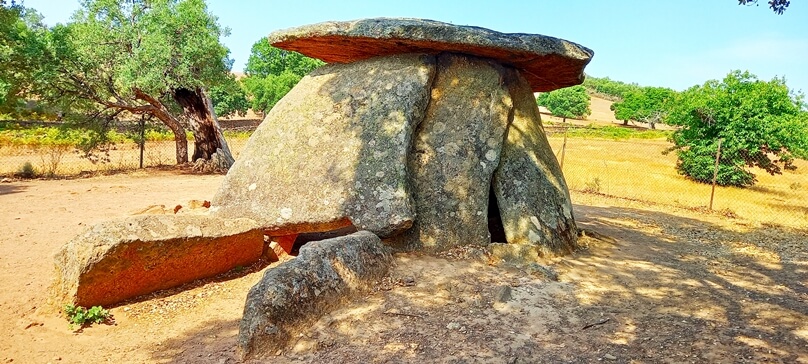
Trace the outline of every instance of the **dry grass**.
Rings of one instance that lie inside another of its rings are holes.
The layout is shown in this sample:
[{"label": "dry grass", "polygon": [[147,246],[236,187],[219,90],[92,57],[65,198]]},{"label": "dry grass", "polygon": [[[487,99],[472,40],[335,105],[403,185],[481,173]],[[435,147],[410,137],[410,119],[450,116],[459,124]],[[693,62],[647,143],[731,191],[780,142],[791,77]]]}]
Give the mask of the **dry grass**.
[{"label": "dry grass", "polygon": [[[94,163],[73,149],[68,149],[57,151],[52,147],[34,148],[0,145],[0,177],[14,174],[27,162],[32,163],[39,175],[72,176],[79,175],[83,173],[102,173],[131,170],[139,168],[139,150],[138,145],[131,143],[117,145],[110,151],[106,161]],[[173,141],[155,141],[146,143],[144,151],[144,167],[155,167],[175,164],[175,145]],[[236,157],[246,143],[247,138],[230,138],[227,143]],[[193,152],[193,143],[189,141],[189,153]]]},{"label": "dry grass", "polygon": [[[691,181],[679,175],[675,170],[676,158],[674,154],[662,155],[662,151],[671,145],[667,142],[659,140],[634,140],[620,141],[570,138],[567,142],[564,164],[564,174],[571,190],[594,192],[606,195],[648,202],[688,208],[707,208],[710,198],[711,186]],[[808,162],[800,160],[796,171],[785,171],[783,175],[771,176],[761,170],[754,171],[759,182],[751,188],[717,187],[713,209],[729,215],[737,215],[753,221],[797,227],[808,227]],[[562,138],[552,137],[550,141],[558,156],[563,142]],[[574,194],[574,199],[586,199],[585,194]],[[588,201],[573,201],[586,204]]]}]

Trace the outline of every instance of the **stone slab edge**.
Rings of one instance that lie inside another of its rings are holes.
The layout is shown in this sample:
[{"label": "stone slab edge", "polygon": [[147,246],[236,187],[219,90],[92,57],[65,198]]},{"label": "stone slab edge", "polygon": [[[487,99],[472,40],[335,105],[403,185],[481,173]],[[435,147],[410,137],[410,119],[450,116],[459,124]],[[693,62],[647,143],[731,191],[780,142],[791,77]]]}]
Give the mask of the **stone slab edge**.
[{"label": "stone slab edge", "polygon": [[373,57],[405,53],[418,53],[437,54],[443,52],[461,53],[490,58],[521,70],[535,92],[545,92],[582,83],[584,79],[583,69],[595,54],[591,49],[569,41],[544,35],[516,33],[503,33],[480,27],[455,25],[432,20],[405,18],[374,18],[349,21],[331,21],[275,31],[268,36],[269,43],[276,47],[297,52],[331,63],[346,63]]}]

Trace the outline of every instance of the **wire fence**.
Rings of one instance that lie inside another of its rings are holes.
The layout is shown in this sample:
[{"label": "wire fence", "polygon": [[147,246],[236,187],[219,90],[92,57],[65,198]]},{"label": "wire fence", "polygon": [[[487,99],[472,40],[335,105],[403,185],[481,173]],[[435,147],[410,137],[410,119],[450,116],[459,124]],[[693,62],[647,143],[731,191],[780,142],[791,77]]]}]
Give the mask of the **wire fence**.
[{"label": "wire fence", "polygon": [[[808,227],[808,161],[799,160],[795,162],[796,170],[786,170],[780,175],[773,176],[758,168],[749,168],[758,180],[752,187],[715,187],[711,211],[709,208],[713,192],[710,184],[696,182],[679,174],[676,169],[677,155],[662,153],[672,145],[664,139],[644,140],[635,139],[617,140],[575,137],[565,138],[562,128],[547,128],[548,139],[562,166],[574,203],[590,204],[597,198],[598,203],[609,203],[609,198],[648,203],[714,212],[729,216],[736,216],[753,221],[799,227]],[[103,161],[88,159],[72,148],[56,147],[26,147],[0,144],[0,175],[9,178],[21,178],[28,164],[37,176],[58,176],[63,177],[134,170],[141,167],[141,150],[137,142],[115,144]],[[143,167],[170,166],[175,164],[175,145],[173,141],[145,142],[142,161]],[[230,137],[227,142],[236,159],[247,142],[248,134],[241,133],[237,138]]]}]

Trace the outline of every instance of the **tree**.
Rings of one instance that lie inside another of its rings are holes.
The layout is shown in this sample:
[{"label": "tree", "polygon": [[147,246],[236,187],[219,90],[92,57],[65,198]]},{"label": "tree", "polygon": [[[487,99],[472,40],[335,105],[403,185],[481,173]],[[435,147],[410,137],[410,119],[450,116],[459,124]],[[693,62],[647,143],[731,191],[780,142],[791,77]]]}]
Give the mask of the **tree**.
[{"label": "tree", "polygon": [[755,175],[747,168],[758,167],[773,175],[782,173],[782,169],[792,170],[796,168],[793,164],[794,158],[808,158],[808,117],[802,95],[791,94],[783,79],[776,78],[768,82],[758,80],[756,76],[747,72],[733,71],[721,81],[709,80],[704,85],[691,87],[676,98],[667,120],[669,124],[682,126],[671,137],[678,155],[677,169],[682,174],[700,182],[712,182],[718,142],[722,139],[717,181],[719,185],[749,186],[755,183]]},{"label": "tree", "polygon": [[557,90],[547,93],[541,93],[537,99],[538,105],[547,107],[553,115],[565,118],[574,118],[581,119],[591,114],[590,103],[591,99],[584,86],[578,85]]},{"label": "tree", "polygon": [[622,101],[616,102],[611,105],[611,110],[615,111],[615,118],[624,121],[625,126],[629,120],[639,122],[648,123],[651,129],[655,129],[655,124],[663,122],[667,115],[670,103],[676,92],[668,88],[656,87],[642,87],[627,93],[624,97]]},{"label": "tree", "polygon": [[243,85],[232,76],[227,79],[228,81],[221,85],[210,88],[210,96],[217,116],[223,117],[233,115],[244,116],[250,107]]},{"label": "tree", "polygon": [[266,77],[270,75],[280,75],[285,72],[290,72],[301,77],[324,64],[322,61],[304,56],[296,52],[284,50],[271,46],[266,39],[262,39],[253,44],[245,69],[246,76],[251,76]]},{"label": "tree", "polygon": [[253,76],[249,77],[244,80],[244,85],[251,96],[251,107],[253,111],[263,113],[268,111],[296,85],[303,77],[289,71],[285,71],[278,75],[270,74],[265,77]]},{"label": "tree", "polygon": [[256,112],[267,112],[282,98],[308,73],[324,64],[322,61],[304,56],[298,53],[279,49],[271,46],[266,39],[261,39],[252,46],[251,53],[245,68],[246,77],[243,83],[250,96],[252,109]]},{"label": "tree", "polygon": [[41,24],[42,16],[32,9],[27,9],[13,1],[9,2],[0,0],[0,55],[4,61],[0,63],[0,113],[17,117],[27,113],[25,94],[35,83],[40,82],[36,64],[30,60],[40,59],[45,51],[44,34],[47,29]]},{"label": "tree", "polygon": [[[782,15],[790,4],[790,1],[786,0],[769,0],[768,2],[770,9],[778,15]],[[758,5],[758,0],[738,0],[740,5]]]},{"label": "tree", "polygon": [[107,125],[123,114],[149,115],[159,120],[173,132],[176,145],[177,164],[188,162],[186,125],[194,135],[194,149],[192,160],[208,161],[220,169],[227,169],[234,161],[220,129],[206,88],[226,83],[232,61],[227,58],[229,51],[218,40],[228,32],[218,25],[214,16],[207,12],[205,0],[83,0],[80,8],[67,25],[59,25],[49,30],[47,36],[48,52],[44,57],[31,61],[40,64],[41,77],[48,81],[31,91],[44,101],[63,108],[72,119],[91,120]]},{"label": "tree", "polygon": [[601,78],[594,77],[587,75],[583,84],[584,87],[591,93],[613,101],[621,100],[629,93],[638,90],[640,87],[635,83],[628,84],[620,81],[612,80],[609,77]]}]

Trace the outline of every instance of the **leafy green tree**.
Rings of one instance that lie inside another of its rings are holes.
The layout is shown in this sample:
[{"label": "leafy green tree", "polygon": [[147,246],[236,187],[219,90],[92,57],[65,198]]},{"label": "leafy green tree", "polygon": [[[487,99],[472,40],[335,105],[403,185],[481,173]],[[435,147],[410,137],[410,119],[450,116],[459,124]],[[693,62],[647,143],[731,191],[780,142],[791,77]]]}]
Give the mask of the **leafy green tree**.
[{"label": "leafy green tree", "polygon": [[584,86],[578,85],[557,90],[547,93],[540,93],[537,99],[538,105],[546,107],[553,115],[565,118],[573,118],[582,119],[591,114],[590,103],[591,99]]},{"label": "leafy green tree", "polygon": [[623,100],[613,103],[611,107],[615,114],[615,118],[619,120],[623,120],[625,125],[630,121],[634,121],[648,123],[653,130],[656,124],[664,121],[667,115],[670,103],[676,93],[671,89],[659,87],[642,87],[625,94]]},{"label": "leafy green tree", "polygon": [[603,78],[592,77],[587,75],[583,84],[584,87],[591,93],[613,101],[618,100],[622,100],[627,94],[636,91],[641,87],[634,83],[629,84],[624,82],[613,80],[607,77]]},{"label": "leafy green tree", "polygon": [[225,117],[226,116],[237,115],[242,116],[246,115],[247,111],[250,107],[247,97],[246,91],[241,83],[231,76],[226,83],[210,88],[210,96],[217,116]]},{"label": "leafy green tree", "polygon": [[304,56],[298,53],[279,49],[271,46],[266,39],[261,39],[252,46],[251,53],[245,68],[246,78],[242,81],[250,97],[252,111],[264,113],[268,111],[282,98],[308,73],[324,64],[322,61]]},{"label": "leafy green tree", "polygon": [[270,75],[280,75],[285,72],[290,72],[302,78],[305,75],[324,64],[322,61],[304,56],[296,52],[284,50],[271,46],[266,39],[262,39],[253,44],[249,58],[245,67],[245,73],[250,76],[266,77]]},{"label": "leafy green tree", "polygon": [[802,95],[791,94],[783,79],[776,78],[768,82],[762,81],[748,72],[733,71],[721,81],[709,80],[704,85],[691,87],[676,98],[667,120],[669,124],[681,126],[671,137],[678,156],[677,170],[682,174],[700,182],[712,182],[718,143],[722,139],[717,181],[720,185],[743,186],[753,185],[757,179],[748,167],[758,167],[773,175],[782,173],[782,169],[795,169],[793,162],[795,158],[808,158],[808,117]]},{"label": "leafy green tree", "polygon": [[30,60],[39,65],[41,79],[46,81],[32,88],[31,94],[66,111],[68,118],[75,120],[91,120],[107,125],[126,114],[149,115],[161,121],[175,134],[177,164],[188,162],[186,127],[194,134],[194,151],[192,160],[211,161],[217,168],[227,169],[233,160],[212,110],[206,88],[226,83],[232,61],[228,59],[228,49],[218,40],[228,32],[218,25],[214,16],[208,12],[204,0],[83,0],[79,9],[68,24],[55,26],[45,34],[47,53],[40,58]]},{"label": "leafy green tree", "polygon": [[41,81],[37,63],[30,61],[41,59],[45,51],[44,34],[47,30],[41,22],[42,17],[32,9],[27,9],[14,1],[8,2],[0,1],[0,58],[4,61],[0,62],[0,113],[17,117],[24,115],[30,118],[30,111],[26,107],[25,94],[34,84]]},{"label": "leafy green tree", "polygon": [[249,92],[251,96],[251,108],[256,112],[264,113],[272,109],[276,103],[288,93],[303,77],[288,71],[286,71],[278,75],[271,74],[265,77],[259,77],[255,76],[246,78],[244,82],[245,87]]}]

